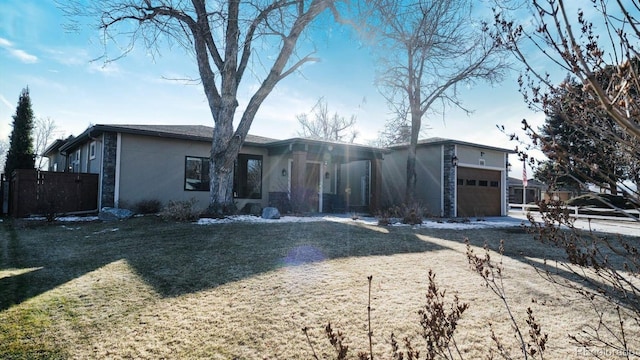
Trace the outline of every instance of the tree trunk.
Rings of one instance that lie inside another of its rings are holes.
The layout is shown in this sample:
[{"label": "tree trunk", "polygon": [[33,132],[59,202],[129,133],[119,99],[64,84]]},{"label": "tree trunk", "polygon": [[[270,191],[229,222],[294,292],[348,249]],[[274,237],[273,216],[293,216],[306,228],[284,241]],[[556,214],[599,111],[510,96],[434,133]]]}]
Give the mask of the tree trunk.
[{"label": "tree trunk", "polygon": [[209,213],[221,215],[221,214],[235,213],[235,204],[233,200],[233,168],[223,165],[226,161],[222,158],[211,157],[210,162],[210,202],[208,210]]},{"label": "tree trunk", "polygon": [[[235,212],[235,205],[233,195],[233,172],[234,162],[237,156],[238,151],[230,151],[229,147],[234,133],[233,126],[231,121],[218,121],[213,131],[212,144],[210,156],[210,193],[208,211],[211,214],[226,214]],[[231,109],[223,110],[220,112],[221,116],[226,115],[232,119],[235,108],[232,104]]]},{"label": "tree trunk", "polygon": [[416,166],[416,157],[417,145],[421,123],[421,116],[418,111],[412,111],[412,124],[410,146],[409,144],[407,159],[406,185],[405,202],[407,206],[414,206],[416,201],[416,185],[417,181]]}]

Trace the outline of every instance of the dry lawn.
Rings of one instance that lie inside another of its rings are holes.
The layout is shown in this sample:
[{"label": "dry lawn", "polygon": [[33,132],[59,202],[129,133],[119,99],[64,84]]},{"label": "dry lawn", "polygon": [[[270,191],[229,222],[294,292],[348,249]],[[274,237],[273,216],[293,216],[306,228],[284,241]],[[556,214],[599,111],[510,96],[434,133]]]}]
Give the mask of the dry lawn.
[{"label": "dry lawn", "polygon": [[[455,338],[467,359],[486,357],[492,347],[487,324],[490,320],[499,336],[511,347],[516,358],[521,358],[503,305],[467,266],[464,238],[468,237],[481,254],[484,241],[495,249],[500,239],[505,239],[505,283],[510,303],[526,332],[526,307],[531,307],[549,338],[546,359],[571,359],[588,358],[566,335],[575,334],[596,321],[593,309],[572,292],[553,287],[535,273],[543,258],[560,259],[560,252],[537,243],[520,229],[436,230],[322,222],[310,223],[197,225],[166,223],[154,218],[137,218],[125,222],[54,225],[6,221],[0,225],[0,358],[145,359],[309,359],[313,354],[301,329],[308,326],[314,347],[322,358],[333,358],[332,350],[322,331],[328,322],[346,334],[352,356],[367,349],[367,275],[373,275],[372,321],[376,359],[390,358],[389,335],[414,337],[419,345],[417,312],[423,304],[428,269],[434,269],[440,286],[470,304]],[[640,350],[640,333],[626,334]]]}]

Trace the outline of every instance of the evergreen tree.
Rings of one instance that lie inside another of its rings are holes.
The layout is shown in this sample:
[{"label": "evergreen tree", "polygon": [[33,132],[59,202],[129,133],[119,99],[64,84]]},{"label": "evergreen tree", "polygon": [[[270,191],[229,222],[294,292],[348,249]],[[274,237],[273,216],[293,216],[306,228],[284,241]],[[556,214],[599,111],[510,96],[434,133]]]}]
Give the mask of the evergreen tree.
[{"label": "evergreen tree", "polygon": [[[550,160],[535,176],[547,182],[554,178],[557,186],[579,188],[581,183],[591,183],[607,189],[613,194],[617,194],[617,183],[628,178],[629,161],[622,148],[625,144],[616,141],[611,137],[611,133],[619,138],[624,137],[621,129],[605,111],[597,109],[596,99],[583,89],[583,85],[575,81],[567,80],[558,92],[548,99],[546,122],[539,130],[541,149]],[[611,70],[605,69],[599,75]]]},{"label": "evergreen tree", "polygon": [[35,167],[35,154],[33,142],[34,117],[28,87],[22,90],[17,104],[16,112],[13,116],[13,129],[10,138],[10,143],[5,165],[5,173],[9,178],[14,169],[31,169]]}]

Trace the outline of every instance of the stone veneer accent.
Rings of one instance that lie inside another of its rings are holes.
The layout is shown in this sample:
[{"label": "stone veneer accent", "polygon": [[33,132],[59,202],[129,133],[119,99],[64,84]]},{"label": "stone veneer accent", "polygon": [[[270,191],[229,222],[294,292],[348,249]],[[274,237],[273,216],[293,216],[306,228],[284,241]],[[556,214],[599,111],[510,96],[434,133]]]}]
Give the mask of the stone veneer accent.
[{"label": "stone veneer accent", "polygon": [[108,132],[103,134],[103,163],[101,189],[101,207],[115,207],[115,185],[117,142],[117,134]]},{"label": "stone veneer accent", "polygon": [[455,154],[455,145],[444,145],[443,163],[443,184],[444,190],[443,194],[444,200],[444,217],[454,217],[455,213],[454,212],[456,206],[455,201],[456,181],[457,183],[456,174],[456,169],[452,164],[452,159]]}]

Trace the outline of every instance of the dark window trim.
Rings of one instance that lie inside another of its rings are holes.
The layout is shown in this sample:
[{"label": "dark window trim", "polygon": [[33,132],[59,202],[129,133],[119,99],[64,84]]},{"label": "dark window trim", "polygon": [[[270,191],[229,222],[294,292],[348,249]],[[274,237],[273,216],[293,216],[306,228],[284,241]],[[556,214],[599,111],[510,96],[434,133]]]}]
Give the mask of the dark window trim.
[{"label": "dark window trim", "polygon": [[[238,154],[234,167],[234,182],[233,197],[237,199],[262,199],[263,193],[263,182],[264,162],[263,155],[251,154]],[[252,193],[248,195],[242,192],[248,190],[247,183],[247,178],[241,179],[244,180],[244,184],[240,184],[241,181],[238,167],[241,161],[247,162],[250,160],[256,160],[260,161],[260,171],[259,178],[260,184],[258,193]],[[243,191],[240,190],[242,187]]]},{"label": "dark window trim", "polygon": [[[209,191],[209,182],[210,184],[208,168],[209,170],[209,158],[205,157],[185,155],[184,176],[184,184],[183,182],[184,191]],[[207,171],[201,171],[201,176],[199,184],[201,184],[195,188],[188,188],[187,185],[187,164],[190,159],[200,160],[201,164],[201,169],[206,169]]]}]

